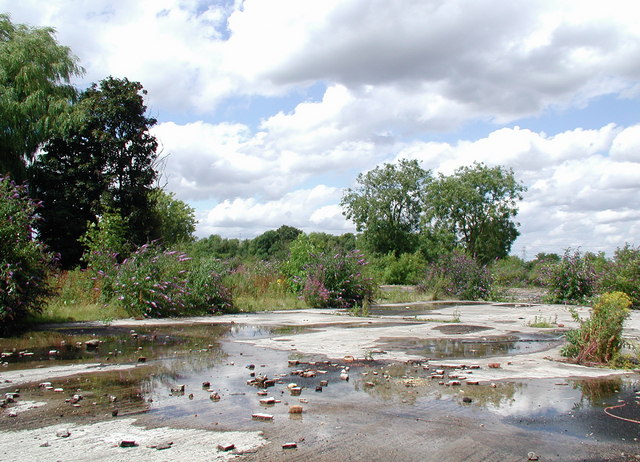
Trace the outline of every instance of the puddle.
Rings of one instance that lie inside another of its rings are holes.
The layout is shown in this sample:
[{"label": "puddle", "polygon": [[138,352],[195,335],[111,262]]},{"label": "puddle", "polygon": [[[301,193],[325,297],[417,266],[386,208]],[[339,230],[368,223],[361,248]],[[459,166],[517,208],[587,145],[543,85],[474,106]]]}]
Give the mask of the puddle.
[{"label": "puddle", "polygon": [[[292,432],[305,430],[328,436],[362,430],[371,423],[348,422],[350,409],[361,409],[367,415],[383,415],[391,424],[411,425],[427,416],[444,415],[466,416],[475,421],[496,420],[529,431],[544,431],[606,441],[637,438],[640,425],[631,421],[640,420],[640,384],[637,377],[586,381],[542,380],[499,382],[493,388],[487,383],[471,385],[461,378],[459,386],[440,385],[465,372],[447,369],[444,380],[432,379],[428,362],[388,363],[378,361],[328,362],[325,357],[261,348],[232,340],[294,335],[306,328],[272,328],[238,325],[201,325],[127,329],[111,327],[58,329],[52,332],[32,332],[23,338],[0,341],[0,350],[6,353],[7,368],[33,368],[45,365],[93,361],[136,362],[143,355],[148,358],[146,364],[126,371],[90,374],[52,381],[54,386],[64,388],[64,394],[40,389],[37,383],[21,386],[20,399],[48,403],[43,407],[26,412],[19,425],[35,428],[52,419],[109,418],[115,410],[119,416],[135,415],[154,425],[225,430],[263,430],[283,426]],[[552,335],[515,335],[474,339],[421,340],[413,338],[385,339],[383,349],[399,349],[432,358],[470,358],[538,351],[557,345],[562,340]],[[261,376],[274,380],[267,386],[253,386],[249,382]],[[87,350],[85,342],[94,339],[103,341],[96,350]],[[270,414],[274,420],[261,421],[251,418],[256,413]],[[303,414],[289,414],[290,405],[304,406]],[[6,430],[14,420],[1,418],[0,430]],[[289,386],[293,382],[300,388],[300,396],[292,395]],[[75,394],[82,394],[82,401],[75,403],[68,401]],[[260,398],[274,398],[274,404],[260,404]],[[349,381],[341,377],[344,367],[349,367]],[[328,421],[340,423],[331,428],[323,427]],[[10,384],[4,384],[3,393],[13,391]],[[49,354],[51,348],[59,351],[52,360]],[[622,418],[610,417],[605,409]],[[220,399],[211,399],[214,392]]]},{"label": "puddle", "polygon": [[369,314],[375,316],[416,316],[433,314],[433,310],[456,307],[459,306],[469,306],[484,305],[487,303],[471,302],[457,302],[453,303],[449,302],[429,302],[427,303],[413,303],[405,305],[374,305],[369,307]]},{"label": "puddle", "polygon": [[[413,355],[436,359],[452,359],[483,358],[497,356],[531,353],[548,350],[562,344],[563,339],[555,335],[541,335],[518,335],[485,337],[478,339],[448,339],[394,338],[382,338],[380,346],[383,350],[400,351]],[[440,330],[447,328],[458,328],[459,332],[452,329],[446,333],[467,333],[464,328],[474,326],[441,326]]]}]

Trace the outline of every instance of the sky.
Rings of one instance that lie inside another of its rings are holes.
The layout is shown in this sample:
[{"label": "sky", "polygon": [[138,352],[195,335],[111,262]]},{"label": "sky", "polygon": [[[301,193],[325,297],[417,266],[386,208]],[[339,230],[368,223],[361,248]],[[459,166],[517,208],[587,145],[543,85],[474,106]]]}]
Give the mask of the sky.
[{"label": "sky", "polygon": [[403,158],[418,160],[424,168],[447,175],[457,168],[477,162],[509,168],[528,189],[519,205],[520,234],[511,252],[528,260],[541,252],[561,253],[567,248],[611,254],[626,243],[640,246],[640,27],[640,7],[635,0],[526,0],[234,0],[0,0],[0,12],[9,13],[13,22],[55,27],[57,40],[75,53],[87,73],[73,82],[81,89],[110,75],[138,81],[146,88],[149,114],[159,120],[153,131],[163,148],[165,188],[196,209],[197,235],[249,238],[284,224],[304,230],[339,234],[355,231],[339,205],[345,188],[354,187],[357,174]]}]

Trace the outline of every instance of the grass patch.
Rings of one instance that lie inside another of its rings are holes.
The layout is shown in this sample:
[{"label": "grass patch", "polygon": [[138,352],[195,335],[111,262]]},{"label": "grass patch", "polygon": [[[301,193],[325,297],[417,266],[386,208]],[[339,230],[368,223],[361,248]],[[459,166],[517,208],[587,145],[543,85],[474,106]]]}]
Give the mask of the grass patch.
[{"label": "grass patch", "polygon": [[529,327],[540,328],[553,328],[557,326],[557,315],[552,319],[551,317],[545,318],[542,316],[535,316],[533,321],[531,321],[527,324]]},{"label": "grass patch", "polygon": [[376,294],[376,303],[380,304],[389,303],[404,303],[426,301],[431,301],[436,300],[428,293],[418,293],[417,291],[409,289],[405,287],[383,286],[385,287],[379,289]]},{"label": "grass patch", "polygon": [[112,304],[86,303],[66,303],[57,299],[51,302],[40,314],[34,316],[31,320],[34,323],[52,323],[88,321],[101,321],[108,322],[114,319],[125,318],[129,317],[125,310],[121,306]]},{"label": "grass patch", "polygon": [[309,308],[306,303],[295,295],[290,293],[286,293],[277,295],[266,293],[267,294],[249,295],[239,295],[233,298],[235,310],[241,312],[271,311],[282,310],[304,309]]}]

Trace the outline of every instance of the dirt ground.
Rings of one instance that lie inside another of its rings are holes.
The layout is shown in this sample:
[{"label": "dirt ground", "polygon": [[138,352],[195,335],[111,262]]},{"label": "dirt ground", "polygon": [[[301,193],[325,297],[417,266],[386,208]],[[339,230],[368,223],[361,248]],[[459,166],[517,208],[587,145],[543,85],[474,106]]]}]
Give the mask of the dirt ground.
[{"label": "dirt ground", "polygon": [[[335,375],[351,365],[352,381],[321,393],[304,392],[300,400],[306,411],[298,416],[288,415],[282,405],[298,404],[297,398],[287,397],[285,384],[279,388],[283,400],[273,421],[238,425],[234,419],[202,422],[194,418],[164,419],[153,413],[116,417],[97,415],[75,420],[58,419],[43,403],[27,402],[0,410],[0,460],[219,460],[358,460],[520,461],[532,458],[560,461],[640,460],[636,424],[624,428],[624,438],[609,434],[604,439],[572,420],[571,410],[561,417],[537,413],[534,420],[517,413],[517,405],[542,410],[555,392],[559,401],[568,399],[569,380],[609,377],[637,380],[634,372],[579,366],[562,360],[558,346],[529,353],[494,355],[482,359],[428,359],[412,346],[439,339],[485,342],[522,335],[536,342],[539,335],[558,338],[575,324],[566,306],[531,303],[535,296],[526,300],[509,303],[458,304],[442,303],[436,310],[419,303],[387,305],[384,310],[392,314],[356,318],[338,310],[310,310],[271,312],[173,320],[117,320],[112,326],[173,326],[216,323],[237,326],[298,326],[302,329],[264,337],[231,339],[223,345],[227,354],[238,361],[277,361],[269,358],[305,357],[320,358],[337,366]],[[3,393],[31,384],[72,376],[91,375],[149,367],[143,364],[113,365],[87,364],[33,369],[0,370],[0,382]],[[440,387],[425,374],[445,368],[449,376],[462,369],[478,386]],[[640,336],[640,313],[634,312],[626,324],[625,337],[636,342]],[[381,375],[396,366],[402,370],[374,383],[377,366]],[[529,325],[540,319],[548,320],[556,326],[545,330]],[[475,405],[483,400],[489,402],[500,392],[499,407]],[[122,441],[135,441],[136,447],[118,447]],[[463,398],[474,396],[470,406],[461,405]],[[514,405],[505,405],[505,397],[513,396]],[[327,394],[334,390],[345,390],[343,396]],[[226,452],[222,446],[233,442],[234,448]],[[283,449],[287,443],[296,443],[296,449]],[[70,436],[56,436],[62,430],[68,430]],[[585,307],[577,309],[583,316],[589,312]]]}]

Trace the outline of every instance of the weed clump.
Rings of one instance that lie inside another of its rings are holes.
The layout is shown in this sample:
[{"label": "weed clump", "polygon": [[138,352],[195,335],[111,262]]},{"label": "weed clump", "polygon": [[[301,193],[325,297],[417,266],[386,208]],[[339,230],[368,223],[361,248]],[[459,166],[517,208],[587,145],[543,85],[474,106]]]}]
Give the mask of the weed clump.
[{"label": "weed clump", "polygon": [[567,343],[562,350],[563,356],[575,359],[578,364],[589,362],[608,363],[617,357],[623,344],[622,333],[624,320],[629,316],[631,303],[629,296],[621,292],[612,292],[601,295],[592,308],[590,317],[584,321],[580,319],[575,309],[571,311],[573,318],[579,323],[580,327],[567,333]]}]

